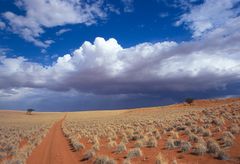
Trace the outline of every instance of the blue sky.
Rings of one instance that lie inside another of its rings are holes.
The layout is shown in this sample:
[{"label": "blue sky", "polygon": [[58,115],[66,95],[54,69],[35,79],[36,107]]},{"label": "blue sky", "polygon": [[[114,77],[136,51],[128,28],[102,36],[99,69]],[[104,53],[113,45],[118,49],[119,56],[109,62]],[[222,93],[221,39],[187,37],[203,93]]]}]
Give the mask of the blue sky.
[{"label": "blue sky", "polygon": [[80,1],[76,0],[54,0],[50,1],[44,0],[18,0],[12,1],[0,0],[0,98],[0,108],[11,109],[22,109],[32,107],[41,110],[70,110],[93,109],[111,109],[150,106],[180,102],[186,97],[202,98],[225,97],[234,97],[239,96],[240,46],[240,36],[239,32],[240,22],[240,0],[225,0],[221,1],[207,0],[170,0],[117,0]]},{"label": "blue sky", "polygon": [[[49,64],[53,61],[51,57],[61,56],[63,54],[69,53],[80,46],[86,40],[93,42],[96,37],[110,38],[114,38],[124,47],[128,47],[145,42],[155,42],[171,40],[178,41],[176,42],[185,41],[191,39],[191,33],[182,26],[175,26],[174,24],[179,18],[184,11],[182,8],[173,6],[169,2],[152,0],[150,1],[130,1],[131,5],[131,11],[123,12],[126,7],[122,1],[107,1],[103,4],[110,4],[115,8],[116,12],[108,12],[106,17],[101,19],[102,18],[96,20],[97,22],[91,25],[87,25],[79,23],[73,24],[65,24],[61,26],[55,26],[51,28],[44,28],[44,33],[37,39],[42,40],[53,40],[54,42],[50,47],[44,48],[37,46],[30,42],[22,38],[8,30],[1,31],[1,47],[11,49],[8,53],[8,55],[20,55],[32,60],[45,64]],[[11,11],[20,15],[25,15],[26,11],[22,8],[18,8],[14,3],[6,0],[1,0],[1,13]],[[56,36],[56,33],[61,30],[67,30],[66,32]]]}]

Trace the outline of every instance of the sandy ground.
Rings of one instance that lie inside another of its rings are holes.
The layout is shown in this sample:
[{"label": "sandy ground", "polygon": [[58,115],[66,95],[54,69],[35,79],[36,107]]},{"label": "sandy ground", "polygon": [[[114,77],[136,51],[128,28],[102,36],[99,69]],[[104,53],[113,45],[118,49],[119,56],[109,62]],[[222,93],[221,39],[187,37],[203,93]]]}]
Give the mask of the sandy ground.
[{"label": "sandy ground", "polygon": [[[80,162],[84,152],[92,146],[86,142],[88,141],[83,139],[80,141],[86,146],[86,150],[80,150],[80,152],[74,152],[67,139],[64,135],[61,127],[66,115],[65,117],[55,123],[48,133],[46,137],[42,140],[41,144],[36,147],[28,159],[26,164],[64,164],[87,163],[93,163],[92,159],[88,161]],[[176,150],[168,151],[164,147],[167,137],[162,138],[164,139],[159,140],[158,147],[150,149],[148,148],[142,148],[144,156],[137,159],[131,160],[131,163],[155,163],[155,158],[158,152],[162,152],[168,159],[177,159],[179,163],[189,163],[187,164],[202,163],[206,164],[209,163],[214,164],[223,163],[238,163],[240,158],[239,154],[240,148],[239,141],[240,143],[240,135],[238,135],[236,140],[237,142],[228,152],[234,160],[222,161],[215,159],[209,155],[201,156],[195,156],[191,154],[186,154],[180,153]],[[107,142],[105,139],[101,139],[101,151],[96,154],[99,155],[107,155],[114,158],[118,163],[122,163],[127,153],[116,154],[107,148]],[[217,102],[204,100],[196,101],[194,107],[196,108],[201,107],[213,106],[228,103],[232,101],[231,99],[227,101],[221,101]],[[136,111],[140,114],[141,112],[145,113],[145,109],[135,109],[137,110],[123,111],[129,114]],[[170,108],[184,108],[187,106],[183,104],[177,104],[167,107]],[[129,148],[133,148],[133,143],[129,143],[127,146],[129,150]],[[153,112],[154,111],[159,109],[152,108]],[[152,110],[148,110],[149,113]]]},{"label": "sandy ground", "polygon": [[59,120],[61,121],[56,122],[50,130],[46,137],[43,140],[39,146],[35,149],[33,151],[27,161],[27,164],[70,164],[79,163],[77,157],[75,153],[71,151],[71,147],[70,147],[68,142],[63,133],[61,127],[63,119]]}]

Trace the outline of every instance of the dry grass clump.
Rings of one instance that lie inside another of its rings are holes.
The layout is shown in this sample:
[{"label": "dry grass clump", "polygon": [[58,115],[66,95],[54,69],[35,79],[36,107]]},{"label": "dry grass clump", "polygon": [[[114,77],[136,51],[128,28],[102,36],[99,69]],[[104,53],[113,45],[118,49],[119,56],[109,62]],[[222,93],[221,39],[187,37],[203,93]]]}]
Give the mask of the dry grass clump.
[{"label": "dry grass clump", "polygon": [[124,133],[121,139],[121,142],[126,144],[127,143],[129,142],[126,134]]},{"label": "dry grass clump", "polygon": [[144,143],[145,143],[144,139],[140,139],[136,141],[134,145],[135,148],[139,148],[144,147]]},{"label": "dry grass clump", "polygon": [[80,150],[85,148],[84,144],[80,143],[75,137],[70,137],[70,141],[72,146],[75,151],[80,151]]},{"label": "dry grass clump", "polygon": [[121,153],[127,150],[126,145],[124,143],[120,143],[116,148],[115,152],[117,153]]},{"label": "dry grass clump", "polygon": [[156,160],[155,164],[168,164],[168,160],[164,158],[162,154],[160,153],[158,153],[157,157],[156,155]]},{"label": "dry grass clump", "polygon": [[[1,118],[0,121],[0,163],[26,163],[26,160],[29,156],[35,147],[39,145],[48,132],[50,128],[56,121],[60,119],[63,115],[58,113],[52,114],[40,113],[36,113],[30,116],[25,114],[25,112],[12,112],[0,111]],[[26,141],[24,145],[20,145],[22,141]]]},{"label": "dry grass clump", "polygon": [[202,133],[203,136],[205,137],[212,136],[211,130],[209,129],[204,129]]},{"label": "dry grass clump", "polygon": [[200,137],[195,134],[191,133],[187,136],[189,136],[189,140],[192,142],[199,142],[200,138]]},{"label": "dry grass clump", "polygon": [[175,132],[173,130],[171,135],[173,139],[178,139],[179,137],[179,136],[178,132]]},{"label": "dry grass clump", "polygon": [[202,143],[197,143],[194,147],[192,151],[193,154],[198,155],[204,155],[207,151],[207,147]]},{"label": "dry grass clump", "polygon": [[92,148],[93,150],[98,151],[100,150],[100,145],[96,143],[92,146]]},{"label": "dry grass clump", "polygon": [[153,147],[157,147],[157,143],[158,144],[156,139],[154,138],[156,137],[150,137],[146,143],[146,147],[152,148]]},{"label": "dry grass clump", "polygon": [[97,157],[95,161],[94,160],[94,164],[116,164],[116,161],[115,160],[110,158],[106,156],[100,156],[102,157]]},{"label": "dry grass clump", "polygon": [[225,147],[229,147],[233,145],[234,142],[232,138],[225,136],[224,135],[221,139]]},{"label": "dry grass clump", "polygon": [[192,131],[188,128],[187,127],[184,131],[184,134],[189,135],[191,132]]},{"label": "dry grass clump", "polygon": [[[83,113],[74,114],[68,117],[64,124],[66,129],[69,131],[70,136],[80,135],[82,137],[90,140],[93,145],[92,149],[96,151],[99,150],[99,140],[91,137],[93,136],[97,136],[97,138],[108,138],[108,146],[116,153],[121,153],[127,150],[126,144],[130,142],[130,145],[134,145],[135,149],[131,149],[128,153],[127,158],[123,163],[130,163],[131,158],[139,156],[141,150],[138,148],[145,147],[153,148],[158,146],[158,139],[169,137],[165,144],[165,148],[169,150],[178,148],[182,152],[191,152],[197,155],[202,155],[208,152],[215,157],[221,159],[225,159],[226,155],[219,145],[220,144],[224,146],[231,146],[234,142],[234,135],[239,133],[239,126],[240,122],[239,111],[239,105],[235,106],[236,110],[233,110],[233,106],[224,105],[226,106],[208,107],[197,110],[193,109],[169,110],[169,108],[159,110],[157,109],[150,109],[147,113],[140,109],[125,111],[119,111],[116,115],[116,111],[92,112],[88,112],[87,116]],[[212,136],[217,136],[222,135],[220,142],[219,143],[214,140],[208,139]],[[227,126],[230,122],[229,132],[222,133],[221,130],[226,128],[225,121],[226,119]],[[185,140],[186,135],[190,139],[186,142]],[[120,145],[116,145],[116,141],[120,141]]]},{"label": "dry grass clump", "polygon": [[117,145],[116,141],[111,140],[111,141],[108,142],[108,147],[111,148],[115,148]]},{"label": "dry grass clump", "polygon": [[157,130],[153,132],[154,135],[157,140],[161,139],[161,135],[159,131]]},{"label": "dry grass clump", "polygon": [[240,133],[240,129],[238,125],[237,124],[233,124],[230,129],[230,132],[233,134],[239,134]]},{"label": "dry grass clump", "polygon": [[214,155],[218,154],[221,149],[218,143],[213,139],[209,139],[207,142],[207,146],[208,152],[214,154]]},{"label": "dry grass clump", "polygon": [[221,149],[221,151],[220,149],[218,153],[217,154],[217,159],[222,160],[227,160],[228,158],[228,156],[225,151]]},{"label": "dry grass clump", "polygon": [[128,152],[127,157],[129,159],[137,157],[141,157],[143,155],[141,149],[139,148],[134,148],[132,149]]},{"label": "dry grass clump", "polygon": [[89,149],[89,150],[85,152],[83,156],[82,161],[88,160],[94,157],[96,154],[95,150],[91,149]]},{"label": "dry grass clump", "polygon": [[166,149],[170,149],[168,150],[173,149],[175,148],[174,140],[175,141],[174,139],[170,138],[169,138],[166,143],[165,145]]},{"label": "dry grass clump", "polygon": [[190,142],[185,141],[183,142],[182,143],[180,147],[180,151],[183,152],[189,152],[192,146]]},{"label": "dry grass clump", "polygon": [[226,131],[222,134],[221,141],[223,142],[224,146],[228,147],[233,145],[234,141],[234,137],[235,138],[231,132],[227,131]]},{"label": "dry grass clump", "polygon": [[224,118],[214,118],[212,121],[212,123],[218,126],[220,126],[224,124],[225,123]]}]

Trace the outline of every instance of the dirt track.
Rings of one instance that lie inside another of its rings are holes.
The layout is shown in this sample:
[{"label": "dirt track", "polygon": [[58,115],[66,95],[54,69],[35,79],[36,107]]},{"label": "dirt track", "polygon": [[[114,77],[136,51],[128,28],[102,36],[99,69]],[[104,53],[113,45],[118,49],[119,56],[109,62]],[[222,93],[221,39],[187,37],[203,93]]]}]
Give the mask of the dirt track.
[{"label": "dirt track", "polygon": [[72,152],[68,142],[66,138],[64,136],[61,127],[63,120],[63,119],[54,124],[47,135],[43,140],[40,145],[35,148],[30,156],[27,161],[27,164],[70,164],[79,163],[77,156],[74,152]]}]

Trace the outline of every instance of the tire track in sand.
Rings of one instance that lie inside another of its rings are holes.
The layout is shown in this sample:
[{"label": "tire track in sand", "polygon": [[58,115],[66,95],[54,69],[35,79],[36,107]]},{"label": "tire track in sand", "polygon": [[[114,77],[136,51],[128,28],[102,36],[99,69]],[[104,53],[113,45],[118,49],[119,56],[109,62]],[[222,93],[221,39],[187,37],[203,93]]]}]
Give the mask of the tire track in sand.
[{"label": "tire track in sand", "polygon": [[65,137],[62,131],[61,127],[66,115],[65,116],[65,117],[59,121],[54,124],[50,129],[47,135],[46,136],[39,145],[35,148],[27,160],[27,164],[72,164],[79,163],[79,159],[76,153],[72,152],[68,141]]}]

